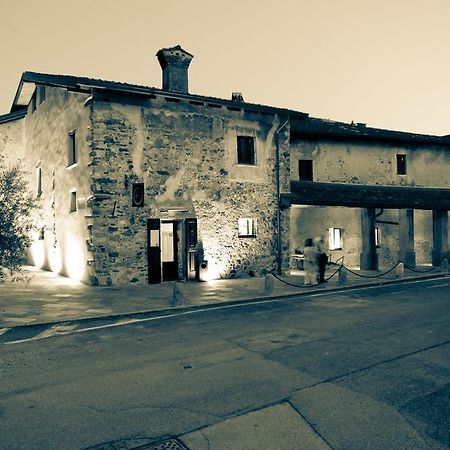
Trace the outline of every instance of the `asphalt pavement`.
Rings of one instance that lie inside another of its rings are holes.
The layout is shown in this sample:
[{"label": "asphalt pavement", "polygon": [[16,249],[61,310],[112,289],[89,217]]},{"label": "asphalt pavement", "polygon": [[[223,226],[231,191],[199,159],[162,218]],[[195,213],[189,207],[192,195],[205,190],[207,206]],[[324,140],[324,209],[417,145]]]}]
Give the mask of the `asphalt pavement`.
[{"label": "asphalt pavement", "polygon": [[270,299],[306,295],[326,291],[336,291],[368,286],[378,286],[395,283],[402,283],[414,280],[447,276],[447,268],[418,267],[415,271],[406,270],[401,273],[391,268],[380,269],[379,271],[363,271],[355,269],[345,269],[340,272],[336,266],[329,267],[326,274],[328,282],[306,287],[302,270],[292,270],[289,275],[232,279],[214,280],[202,282],[195,281],[185,282],[168,282],[152,285],[140,285],[104,287],[92,286],[49,272],[26,266],[24,270],[26,281],[12,281],[7,279],[0,287],[0,336],[15,327],[56,324],[72,321],[127,317],[149,313],[167,313],[175,310],[207,307],[244,302],[252,302]]},{"label": "asphalt pavement", "polygon": [[[448,360],[445,356],[449,337],[446,325],[446,293],[449,279],[427,283],[419,298],[412,299],[413,281],[447,277],[444,271],[420,268],[401,277],[397,272],[348,272],[346,281],[336,275],[325,284],[304,288],[302,272],[296,271],[288,276],[181,283],[164,283],[154,286],[92,287],[28,267],[26,271],[32,277],[28,283],[6,283],[0,287],[0,300],[2,315],[0,342],[20,345],[4,345],[4,396],[0,396],[6,435],[26,441],[26,417],[34,423],[43,417],[59,423],[70,429],[73,415],[79,417],[79,402],[105,401],[115,403],[106,409],[93,402],[81,422],[103,423],[104,429],[111,429],[110,422],[129,420],[120,430],[165,428],[171,429],[172,411],[169,406],[177,399],[176,392],[190,400],[177,414],[189,417],[188,425],[173,423],[173,431],[159,436],[168,438],[156,443],[153,439],[104,442],[88,448],[99,450],[142,448],[157,450],[227,450],[416,449],[445,449],[445,405],[433,424],[440,423],[440,441],[430,442],[421,428],[410,420],[423,412],[437,411],[448,390]],[[212,312],[195,316],[196,320],[164,320],[168,327],[142,328],[119,327],[124,331],[88,333],[24,345],[20,344],[38,334],[42,338],[68,333],[84,322],[107,323],[112,320],[124,321],[153,314],[161,316],[213,308],[220,318],[230,317],[216,309],[229,306],[247,305],[247,314],[234,311],[226,327],[221,320],[211,320]],[[149,403],[159,405],[157,414],[138,407],[143,394],[157,397]],[[423,322],[425,294],[438,298],[435,308]],[[49,442],[40,424],[33,439]],[[124,413],[143,410],[141,424]],[[303,303],[276,301],[310,296],[311,300]],[[206,405],[210,403],[223,412],[210,416]],[[221,391],[228,393],[216,403],[212,402]],[[102,358],[110,354],[114,370]],[[117,388],[105,388],[106,378]],[[106,416],[106,412],[117,407],[119,412]],[[85,448],[74,442],[66,448]],[[252,319],[260,324],[245,328]],[[65,417],[49,414],[54,409]],[[72,367],[65,376],[65,366]]]}]

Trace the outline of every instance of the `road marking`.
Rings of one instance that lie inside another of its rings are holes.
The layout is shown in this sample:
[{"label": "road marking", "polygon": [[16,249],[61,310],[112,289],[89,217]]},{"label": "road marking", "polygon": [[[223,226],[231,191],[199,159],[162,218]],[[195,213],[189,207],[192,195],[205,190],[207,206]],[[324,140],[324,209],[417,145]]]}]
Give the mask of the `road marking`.
[{"label": "road marking", "polygon": [[48,337],[58,334],[65,333],[73,330],[78,325],[60,324],[59,325],[55,325],[41,333],[38,334],[33,338],[38,339]]},{"label": "road marking", "polygon": [[[250,307],[256,305],[292,301],[298,299],[295,295],[284,298],[272,298],[244,303],[235,304],[213,305],[188,311],[177,311],[173,313],[145,318],[137,319],[120,319],[113,323],[101,325],[78,329],[64,330],[51,333],[44,332],[34,337],[20,340],[6,342],[3,344],[15,344],[44,339],[56,336],[64,336],[91,331],[95,331],[110,328],[114,328],[126,325],[167,319],[182,316],[186,316],[204,312],[212,312],[217,310],[221,310],[233,308]],[[327,291],[299,296],[307,298],[328,296],[341,294],[347,292],[361,291],[377,289],[381,287],[390,287],[394,285],[375,284],[377,285],[350,287],[343,287],[343,290]],[[443,280],[450,281],[445,275],[441,277],[432,279],[405,281],[405,283],[411,284],[424,283],[439,280]],[[441,286],[448,286],[448,284],[444,284]],[[79,325],[73,325],[74,328]]]},{"label": "road marking", "polygon": [[442,287],[448,287],[448,284],[437,284],[439,285],[434,285],[426,287],[428,289]]}]

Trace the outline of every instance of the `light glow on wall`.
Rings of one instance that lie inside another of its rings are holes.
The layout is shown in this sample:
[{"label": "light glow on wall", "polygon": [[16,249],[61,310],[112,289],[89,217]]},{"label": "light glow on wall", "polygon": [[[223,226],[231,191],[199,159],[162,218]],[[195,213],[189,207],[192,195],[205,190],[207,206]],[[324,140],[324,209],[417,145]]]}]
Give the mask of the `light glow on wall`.
[{"label": "light glow on wall", "polygon": [[62,259],[60,249],[51,244],[47,246],[47,250],[50,268],[51,271],[55,273],[60,273],[62,268]]},{"label": "light glow on wall", "polygon": [[203,271],[201,269],[201,276],[200,274],[201,281],[209,281],[219,279],[221,278],[221,275],[224,271],[224,265],[221,263],[215,260],[208,259],[208,265],[207,269]]},{"label": "light glow on wall", "polygon": [[86,270],[86,263],[84,255],[81,249],[80,243],[73,239],[65,243],[65,265],[68,276],[76,280],[81,280],[84,278]]},{"label": "light glow on wall", "polygon": [[[220,242],[212,239],[205,242],[205,248],[204,259],[208,262],[207,269],[205,270],[200,269],[200,277],[202,281],[207,281],[214,280],[222,278],[225,274],[226,270],[226,263],[227,259],[224,255],[224,250]],[[214,255],[220,255],[220,259],[219,259]]]},{"label": "light glow on wall", "polygon": [[45,262],[45,241],[41,239],[39,239],[34,241],[31,247],[31,252],[33,263],[36,267],[40,269],[44,266]]}]

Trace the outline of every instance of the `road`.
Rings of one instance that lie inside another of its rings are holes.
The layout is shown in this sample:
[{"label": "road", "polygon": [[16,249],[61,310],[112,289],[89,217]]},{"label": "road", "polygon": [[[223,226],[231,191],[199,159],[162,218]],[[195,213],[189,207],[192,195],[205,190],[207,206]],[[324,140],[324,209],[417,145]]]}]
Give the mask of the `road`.
[{"label": "road", "polygon": [[[450,279],[441,279],[333,293],[325,293],[294,299],[180,314],[130,323],[115,323],[107,327],[29,341],[1,344],[0,349],[0,449],[109,449],[130,448],[171,437],[184,436],[183,442],[193,450],[205,448],[241,450],[253,448],[248,444],[237,445],[250,433],[244,420],[262,418],[270,423],[258,432],[280,440],[278,444],[267,444],[263,450],[301,448],[287,442],[294,431],[283,417],[295,415],[320,442],[317,448],[350,449],[450,449]],[[199,444],[202,439],[208,441],[208,447]],[[275,416],[281,420],[269,425]]]}]

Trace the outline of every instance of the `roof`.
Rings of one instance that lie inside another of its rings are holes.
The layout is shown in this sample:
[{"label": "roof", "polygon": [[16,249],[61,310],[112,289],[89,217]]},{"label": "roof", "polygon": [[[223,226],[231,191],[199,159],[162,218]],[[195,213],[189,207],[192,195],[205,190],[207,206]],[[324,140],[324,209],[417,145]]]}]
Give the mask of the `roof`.
[{"label": "roof", "polygon": [[301,118],[308,117],[307,113],[281,108],[213,97],[167,91],[152,87],[78,76],[66,75],[47,74],[27,71],[23,73],[15,96],[11,110],[14,111],[27,106],[33,93],[36,84],[66,88],[66,89],[89,93],[91,89],[100,89],[125,93],[143,95],[160,95],[162,96],[214,104],[224,105],[233,108],[243,109],[258,112],[276,114]]},{"label": "roof", "polygon": [[340,183],[329,183],[305,181],[291,181],[291,194],[283,194],[282,202],[285,207],[291,204],[307,205],[340,206],[367,208],[374,208],[403,209],[407,208],[428,210],[437,209],[450,209],[450,189],[395,186],[346,184]]},{"label": "roof", "polygon": [[135,95],[158,95],[167,97],[201,102],[214,105],[223,105],[233,109],[241,109],[263,113],[276,114],[290,117],[291,138],[313,138],[351,140],[362,140],[409,143],[450,145],[450,135],[441,137],[421,134],[366,127],[364,123],[351,124],[323,119],[309,117],[308,113],[282,108],[233,100],[164,90],[152,87],[100,79],[69,75],[47,74],[27,71],[23,73],[11,108],[12,112],[24,108],[28,105],[36,84],[60,87],[80,92],[90,93],[92,89],[97,90],[106,90]]},{"label": "roof", "polygon": [[10,122],[15,120],[22,119],[26,114],[26,110],[20,110],[14,112],[2,115],[0,115],[0,124]]},{"label": "roof", "polygon": [[351,124],[329,120],[308,117],[303,120],[295,119],[291,120],[291,133],[293,137],[302,138],[306,137],[313,138],[324,138],[346,140],[360,140],[381,141],[428,144],[439,144],[450,145],[450,136],[437,136],[413,133],[367,127],[364,123],[351,123]]}]

